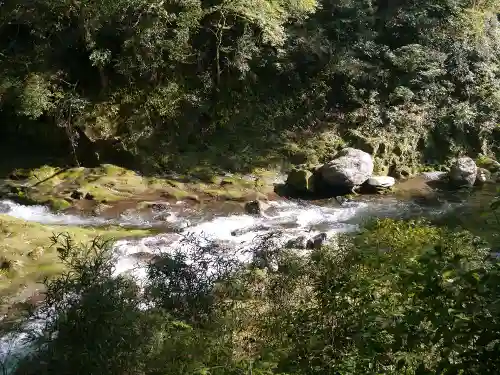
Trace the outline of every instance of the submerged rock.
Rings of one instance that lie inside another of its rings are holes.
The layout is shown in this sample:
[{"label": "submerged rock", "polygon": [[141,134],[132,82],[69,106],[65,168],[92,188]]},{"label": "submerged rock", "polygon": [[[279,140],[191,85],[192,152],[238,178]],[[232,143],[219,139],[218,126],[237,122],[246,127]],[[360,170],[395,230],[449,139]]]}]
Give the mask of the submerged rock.
[{"label": "submerged rock", "polygon": [[322,166],[319,171],[324,182],[333,187],[343,187],[341,188],[351,189],[362,184],[369,179],[373,172],[374,164],[371,155],[361,150],[352,148],[346,148],[339,152],[334,159]]},{"label": "submerged rock", "polygon": [[476,164],[472,158],[468,157],[461,157],[455,161],[451,168],[449,175],[450,183],[455,187],[462,187],[466,186],[471,187],[473,186],[476,180],[477,174],[477,168]]},{"label": "submerged rock", "polygon": [[265,231],[270,229],[270,227],[266,225],[255,225],[250,227],[238,229],[231,231],[231,235],[234,236],[239,236],[243,235],[247,233],[258,231]]}]

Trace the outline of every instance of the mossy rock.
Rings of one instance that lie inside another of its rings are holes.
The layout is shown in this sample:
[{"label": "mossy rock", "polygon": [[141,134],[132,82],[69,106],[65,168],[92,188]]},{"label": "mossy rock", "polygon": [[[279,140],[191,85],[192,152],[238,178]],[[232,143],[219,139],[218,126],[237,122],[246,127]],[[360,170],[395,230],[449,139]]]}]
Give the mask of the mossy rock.
[{"label": "mossy rock", "polygon": [[51,199],[47,202],[53,211],[62,211],[71,207],[71,203],[68,200],[64,199],[52,198],[54,199]]},{"label": "mossy rock", "polygon": [[[128,237],[140,237],[153,234],[150,230],[132,229],[110,226],[99,228],[58,225],[45,225],[33,222],[28,222],[5,215],[0,214],[0,254],[6,259],[5,267],[13,265],[0,275],[0,295],[7,297],[15,296],[26,286],[31,286],[42,283],[45,277],[51,277],[58,274],[63,270],[63,266],[59,260],[56,248],[51,245],[51,238],[54,234],[67,233],[78,243],[87,243],[98,236],[108,239],[116,239]],[[0,310],[5,306],[0,303]]]},{"label": "mossy rock", "polygon": [[479,168],[483,168],[487,170],[492,173],[500,172],[500,163],[492,158],[485,156],[481,156],[476,159],[476,164]]},{"label": "mossy rock", "polygon": [[304,169],[300,170],[294,169],[288,175],[286,183],[289,187],[298,192],[314,192],[314,174],[309,170]]}]

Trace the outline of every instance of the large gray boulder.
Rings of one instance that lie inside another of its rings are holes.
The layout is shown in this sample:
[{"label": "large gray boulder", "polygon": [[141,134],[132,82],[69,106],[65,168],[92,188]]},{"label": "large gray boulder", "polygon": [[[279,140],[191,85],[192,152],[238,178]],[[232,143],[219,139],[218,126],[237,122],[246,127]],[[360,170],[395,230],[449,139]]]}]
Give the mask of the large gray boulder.
[{"label": "large gray boulder", "polygon": [[321,167],[319,171],[325,183],[331,186],[337,187],[352,188],[360,185],[370,178],[373,172],[374,165],[371,155],[361,150],[352,148],[345,148],[337,154],[335,158]]},{"label": "large gray boulder", "polygon": [[465,186],[472,187],[476,181],[477,173],[478,169],[476,164],[472,158],[468,157],[462,157],[457,159],[450,169],[449,176],[450,183],[454,186],[459,187]]}]

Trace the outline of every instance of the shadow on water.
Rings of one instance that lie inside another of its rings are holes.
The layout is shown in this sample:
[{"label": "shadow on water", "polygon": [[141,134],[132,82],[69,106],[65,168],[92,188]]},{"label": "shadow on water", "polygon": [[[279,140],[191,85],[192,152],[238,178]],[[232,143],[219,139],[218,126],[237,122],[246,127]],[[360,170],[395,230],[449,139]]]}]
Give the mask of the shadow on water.
[{"label": "shadow on water", "polygon": [[497,195],[497,188],[495,184],[486,184],[486,185],[467,190],[461,190],[450,192],[442,193],[443,198],[452,203],[460,203],[455,209],[443,215],[432,220],[434,224],[456,230],[462,229],[467,230],[485,240],[493,247],[500,247],[500,241],[499,232],[500,226],[500,212],[497,212],[491,208],[491,204]]}]

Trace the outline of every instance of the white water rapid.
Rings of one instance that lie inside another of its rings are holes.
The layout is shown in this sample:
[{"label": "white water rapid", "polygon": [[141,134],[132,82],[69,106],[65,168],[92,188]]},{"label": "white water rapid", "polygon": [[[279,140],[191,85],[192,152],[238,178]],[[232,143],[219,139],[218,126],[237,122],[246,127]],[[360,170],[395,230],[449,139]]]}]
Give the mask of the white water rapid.
[{"label": "white water rapid", "polygon": [[[283,245],[289,240],[302,235],[312,237],[320,233],[326,233],[328,239],[334,240],[337,233],[356,231],[364,219],[376,217],[402,217],[408,215],[413,217],[440,214],[453,207],[450,203],[432,208],[419,206],[413,203],[399,201],[391,197],[381,197],[371,200],[348,202],[340,206],[336,203],[331,205],[319,206],[303,202],[283,201],[271,202],[269,212],[260,218],[243,214],[213,217],[205,221],[200,213],[189,216],[177,215],[170,206],[167,211],[156,216],[161,219],[146,220],[138,216],[131,215],[112,220],[95,217],[84,217],[72,215],[51,213],[48,208],[41,206],[26,206],[7,201],[0,201],[0,212],[22,220],[47,224],[93,226],[118,225],[148,228],[165,220],[178,229],[175,233],[164,233],[140,239],[120,240],[113,245],[118,257],[115,274],[129,272],[140,279],[145,277],[146,268],[145,257],[180,251],[188,255],[194,250],[194,243],[202,245],[212,241],[224,243],[230,257],[246,262],[252,260],[256,237],[277,232],[276,245]],[[0,338],[0,363],[15,353],[25,352],[29,346],[28,336],[24,334],[12,334]],[[29,330],[41,329],[43,322],[33,321],[28,323]],[[15,363],[12,362],[6,366],[11,369],[7,374],[14,370]]]}]

